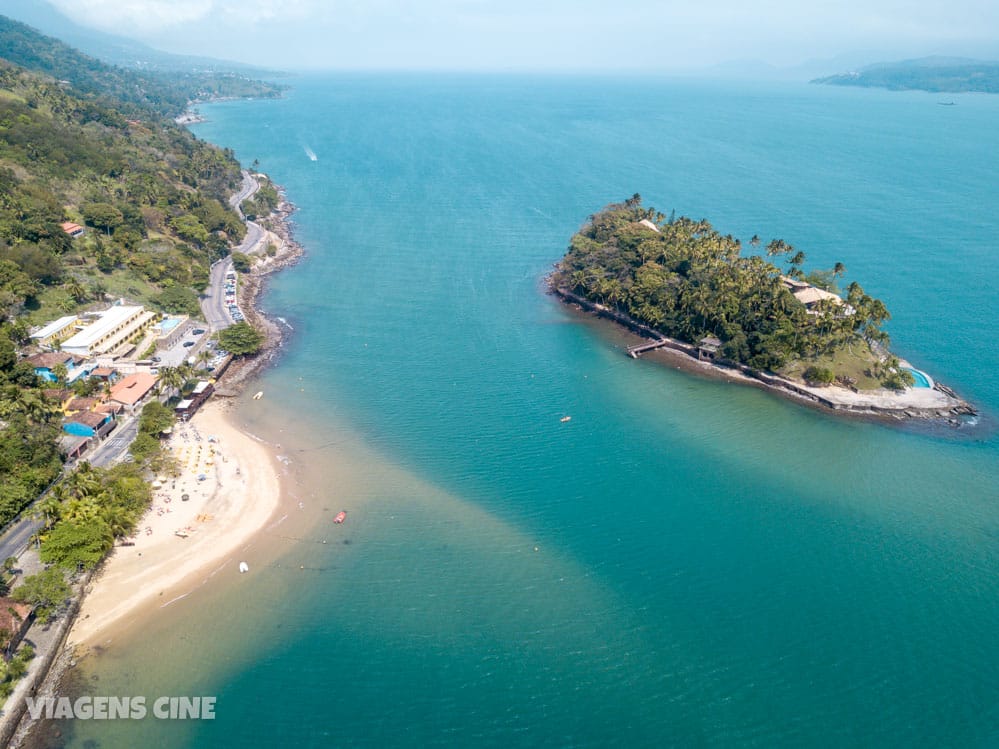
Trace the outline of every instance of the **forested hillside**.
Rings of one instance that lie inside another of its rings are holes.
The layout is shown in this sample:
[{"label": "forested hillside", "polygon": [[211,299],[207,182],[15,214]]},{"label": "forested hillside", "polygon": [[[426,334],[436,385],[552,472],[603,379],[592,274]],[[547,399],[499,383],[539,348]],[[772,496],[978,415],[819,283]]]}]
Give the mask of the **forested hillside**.
[{"label": "forested hillside", "polygon": [[189,102],[220,97],[272,97],[280,95],[282,87],[229,72],[176,72],[128,70],[104,63],[57,40],[43,35],[26,25],[0,15],[0,56],[12,63],[69,85],[77,97],[106,104],[129,116],[156,115],[173,117],[184,110]]},{"label": "forested hillside", "polygon": [[[245,227],[227,201],[241,181],[240,167],[231,152],[208,145],[171,121],[198,93],[197,82],[184,77],[169,81],[117,69],[85,56],[22,25],[0,18],[0,522],[10,519],[58,474],[61,463],[55,440],[59,433],[55,401],[45,396],[44,384],[15,351],[26,342],[30,326],[122,296],[168,311],[199,313],[198,294],[205,288],[211,261],[227,254],[244,235]],[[84,235],[73,238],[60,226],[67,221],[85,226]],[[96,382],[80,380],[72,386],[84,395]]]}]

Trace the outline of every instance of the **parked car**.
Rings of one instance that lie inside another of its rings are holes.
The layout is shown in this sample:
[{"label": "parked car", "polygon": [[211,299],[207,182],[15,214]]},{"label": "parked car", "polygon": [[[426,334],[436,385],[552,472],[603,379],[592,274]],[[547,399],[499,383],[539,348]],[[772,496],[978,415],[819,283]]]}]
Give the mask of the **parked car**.
[{"label": "parked car", "polygon": [[185,341],[183,344],[184,347],[190,347],[195,345],[195,341]]},{"label": "parked car", "polygon": [[192,335],[203,335],[206,331],[207,330],[201,328],[197,328],[197,329],[192,330]]}]

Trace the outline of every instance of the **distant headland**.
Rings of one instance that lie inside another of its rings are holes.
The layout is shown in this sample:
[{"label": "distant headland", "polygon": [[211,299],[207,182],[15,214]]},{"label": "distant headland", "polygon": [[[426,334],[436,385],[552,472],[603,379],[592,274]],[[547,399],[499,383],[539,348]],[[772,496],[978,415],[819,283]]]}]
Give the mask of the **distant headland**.
[{"label": "distant headland", "polygon": [[885,88],[891,90],[919,90],[937,93],[999,93],[999,62],[947,57],[927,57],[904,61],[872,64],[859,70],[815,79],[810,82],[822,84]]},{"label": "distant headland", "polygon": [[[805,254],[779,238],[767,243],[764,255],[741,256],[741,242],[720,234],[706,221],[665,215],[644,206],[638,194],[621,203],[608,206],[593,216],[572,238],[567,252],[548,279],[550,290],[565,301],[617,322],[650,341],[628,348],[634,358],[653,349],[680,355],[673,358],[688,368],[762,385],[779,393],[841,412],[900,418],[943,419],[955,424],[977,411],[952,391],[889,352],[889,338],[881,325],[891,317],[883,302],[866,294],[858,282],[850,283],[843,297],[835,285],[847,269],[839,262],[830,270],[804,271]],[[754,236],[750,245],[759,246],[762,240]],[[783,268],[766,258],[779,258]]]}]

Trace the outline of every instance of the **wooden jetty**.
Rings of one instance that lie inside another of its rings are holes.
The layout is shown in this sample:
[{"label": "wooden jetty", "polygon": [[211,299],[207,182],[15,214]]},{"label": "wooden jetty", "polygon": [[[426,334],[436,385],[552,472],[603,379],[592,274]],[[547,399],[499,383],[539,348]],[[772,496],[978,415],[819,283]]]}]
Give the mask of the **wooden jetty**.
[{"label": "wooden jetty", "polygon": [[670,345],[670,341],[666,339],[660,339],[650,343],[646,343],[630,347],[627,350],[628,355],[632,358],[637,359],[640,355],[653,350],[665,347]]}]

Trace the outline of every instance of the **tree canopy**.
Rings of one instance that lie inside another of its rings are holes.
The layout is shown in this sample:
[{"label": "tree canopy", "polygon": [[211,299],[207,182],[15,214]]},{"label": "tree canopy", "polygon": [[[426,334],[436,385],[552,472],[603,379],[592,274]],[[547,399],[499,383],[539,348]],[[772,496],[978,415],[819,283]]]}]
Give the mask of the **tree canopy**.
[{"label": "tree canopy", "polygon": [[[789,279],[804,279],[805,254],[780,238],[767,244],[765,256],[784,259],[784,270],[761,255],[742,256],[740,241],[720,234],[707,221],[671,216],[669,220],[653,209],[644,207],[638,194],[623,203],[611,205],[593,216],[571,240],[569,248],[552,277],[553,284],[621,312],[669,336],[694,344],[707,335],[720,338],[723,358],[762,370],[777,371],[790,363],[828,355],[852,344],[869,353],[872,365],[879,356],[869,349],[886,345],[889,339],[880,326],[890,317],[884,304],[866,294],[857,282],[851,283],[842,304],[826,298],[808,309],[789,290]],[[839,263],[832,270],[810,275],[828,288],[846,269]]]},{"label": "tree canopy", "polygon": [[257,353],[262,347],[266,337],[262,332],[245,321],[240,321],[220,331],[216,335],[217,341],[222,348],[234,355],[239,356]]},{"label": "tree canopy", "polygon": [[71,590],[65,579],[63,572],[57,568],[52,567],[35,574],[27,576],[13,593],[12,598],[17,601],[33,606],[37,619],[44,624],[64,605],[71,595]]}]

